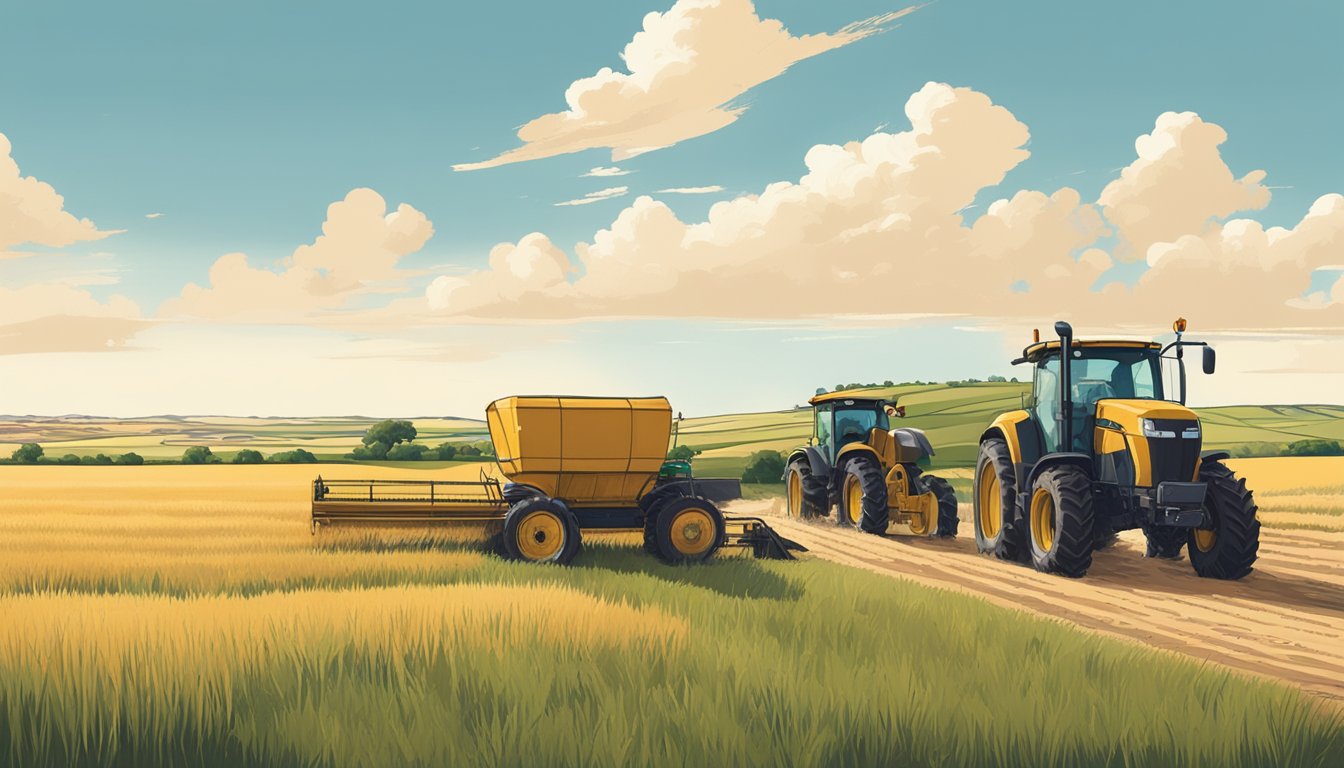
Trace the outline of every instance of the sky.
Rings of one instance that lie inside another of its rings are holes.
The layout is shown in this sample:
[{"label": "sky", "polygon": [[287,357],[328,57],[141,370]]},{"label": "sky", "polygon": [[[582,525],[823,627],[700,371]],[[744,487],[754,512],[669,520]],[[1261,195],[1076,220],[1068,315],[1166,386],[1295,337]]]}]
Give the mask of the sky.
[{"label": "sky", "polygon": [[837,383],[1020,375],[1009,363],[1037,328],[1068,318],[1079,334],[1168,339],[1176,315],[1219,348],[1219,373],[1191,380],[1193,404],[1344,401],[1344,155],[1336,147],[1344,128],[1344,67],[1337,54],[1344,9],[1338,2],[929,2],[695,0],[459,3],[215,2],[3,3],[0,51],[0,412],[13,414],[476,415],[496,396],[531,393],[666,395],[687,415],[788,408]]}]

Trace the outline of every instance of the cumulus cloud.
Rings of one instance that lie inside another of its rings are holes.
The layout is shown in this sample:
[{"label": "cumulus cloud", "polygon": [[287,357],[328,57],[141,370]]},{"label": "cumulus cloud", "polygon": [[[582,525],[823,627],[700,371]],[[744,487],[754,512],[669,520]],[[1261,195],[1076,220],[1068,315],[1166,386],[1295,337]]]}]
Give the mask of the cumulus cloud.
[{"label": "cumulus cloud", "polygon": [[632,172],[616,166],[604,167],[599,166],[591,169],[582,175],[582,177],[613,177],[627,175]]},{"label": "cumulus cloud", "polygon": [[834,33],[794,36],[777,20],[760,18],[751,0],[679,0],[666,13],[651,12],[621,55],[628,72],[604,68],[592,76],[573,82],[565,92],[567,110],[536,117],[516,132],[523,145],[485,161],[455,165],[455,171],[475,170],[598,148],[609,148],[615,162],[719,130],[735,121],[747,107],[732,103],[755,86],[779,76],[793,64],[881,32],[893,21],[916,9],[910,8],[857,22]]},{"label": "cumulus cloud", "polygon": [[1098,200],[1108,221],[1116,227],[1120,242],[1116,254],[1122,261],[1142,260],[1152,244],[1171,242],[1184,235],[1200,234],[1215,220],[1240,211],[1264,208],[1270,200],[1270,189],[1261,183],[1267,174],[1259,169],[1236,179],[1217,149],[1228,139],[1222,127],[1205,122],[1192,112],[1161,114],[1153,131],[1136,139],[1137,158],[1104,188]]},{"label": "cumulus cloud", "polygon": [[32,177],[24,177],[11,154],[12,145],[4,134],[0,132],[0,257],[22,255],[9,251],[14,245],[33,244],[52,247],[62,247],[78,242],[102,239],[120,231],[101,231],[89,219],[78,219],[64,209],[64,198],[50,185]]},{"label": "cumulus cloud", "polygon": [[[1344,197],[1322,196],[1293,228],[1265,228],[1251,219],[1224,219],[1231,213],[1269,202],[1261,171],[1235,176],[1216,149],[1227,139],[1222,129],[1189,113],[1161,115],[1152,132],[1136,143],[1136,159],[1092,202],[1071,188],[1017,191],[988,205],[981,216],[966,219],[973,200],[1028,157],[1029,130],[1006,109],[974,90],[930,82],[907,101],[908,131],[875,134],[845,145],[817,145],[805,154],[806,174],[712,206],[706,220],[689,224],[653,197],[641,196],[570,256],[539,233],[495,249],[486,270],[437,279],[426,294],[430,310],[444,316],[520,320],[640,317],[793,318],[966,316],[979,319],[1069,317],[1109,328],[1131,323],[1163,328],[1178,313],[1198,318],[1200,328],[1344,328],[1344,283],[1308,296],[1312,271],[1338,263],[1344,239]],[[1135,253],[1143,254],[1146,272],[1130,287],[1114,278],[1113,266]],[[1138,214],[1148,205],[1164,209],[1148,218]]]},{"label": "cumulus cloud", "polygon": [[88,291],[74,285],[54,282],[33,284],[16,288],[0,286],[0,355],[53,352],[115,351],[125,349],[130,337],[148,325],[135,302],[117,294],[102,302]]},{"label": "cumulus cloud", "polygon": [[719,185],[713,185],[709,186],[685,187],[677,187],[661,189],[657,191],[660,194],[706,194],[722,192],[724,188]]},{"label": "cumulus cloud", "polygon": [[603,189],[585,194],[583,197],[555,203],[552,205],[559,206],[578,206],[590,204],[618,197],[625,196],[629,190],[628,186],[617,186]]},{"label": "cumulus cloud", "polygon": [[401,290],[407,274],[397,266],[402,258],[420,250],[433,234],[433,225],[423,213],[404,203],[389,213],[384,199],[371,189],[359,188],[329,206],[321,235],[312,243],[298,247],[277,271],[252,266],[244,253],[225,254],[210,267],[208,285],[187,284],[179,296],[164,303],[159,312],[164,317],[182,316],[251,322],[281,322],[302,321],[320,313],[341,309],[357,296],[375,292]]},{"label": "cumulus cloud", "polygon": [[153,212],[144,215],[146,219],[156,219],[160,218],[164,216],[164,214],[160,212]]}]

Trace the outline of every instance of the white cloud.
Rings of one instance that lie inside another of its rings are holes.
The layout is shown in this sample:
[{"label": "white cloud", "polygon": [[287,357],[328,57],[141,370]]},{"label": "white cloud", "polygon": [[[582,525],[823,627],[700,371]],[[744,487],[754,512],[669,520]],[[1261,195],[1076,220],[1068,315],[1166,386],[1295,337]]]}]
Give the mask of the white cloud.
[{"label": "white cloud", "polygon": [[[1068,186],[1051,192],[1022,190],[992,203],[976,219],[963,218],[972,201],[1027,158],[1028,129],[1007,110],[976,91],[931,83],[909,98],[905,109],[911,128],[899,133],[876,133],[857,143],[815,146],[805,154],[806,175],[712,206],[704,222],[684,223],[663,203],[641,196],[570,256],[538,234],[529,235],[530,248],[544,240],[548,269],[529,271],[525,280],[493,258],[488,269],[437,281],[428,294],[430,309],[444,316],[520,321],[633,317],[792,318],[807,316],[848,323],[865,316],[956,316],[992,320],[1065,317],[1108,328],[1130,325],[1164,328],[1176,314],[1187,314],[1204,330],[1257,327],[1344,330],[1344,280],[1329,291],[1305,297],[1313,271],[1337,263],[1344,243],[1344,196],[1325,195],[1294,228],[1265,228],[1251,219],[1222,220],[1231,212],[1268,203],[1259,171],[1236,177],[1217,153],[1226,133],[1190,113],[1161,115],[1152,132],[1136,143],[1137,156],[1093,203]],[[1146,255],[1146,271],[1133,287],[1104,281],[1115,263],[1134,251]],[[1144,218],[1141,208],[1160,205],[1165,212]],[[1119,235],[1116,253],[1107,248],[1109,234]],[[522,242],[495,249],[525,249]]]},{"label": "white cloud", "polygon": [[222,255],[210,268],[208,286],[186,285],[179,296],[164,303],[159,312],[163,317],[185,316],[249,322],[306,322],[325,312],[345,308],[354,297],[372,292],[401,291],[407,274],[397,267],[402,258],[421,249],[435,231],[425,214],[404,203],[389,214],[385,200],[373,190],[360,187],[329,207],[321,235],[311,244],[298,247],[278,271],[253,267],[244,253]]},{"label": "white cloud", "polygon": [[552,205],[559,206],[577,206],[590,204],[605,200],[623,196],[627,194],[629,190],[628,186],[617,186],[603,189],[585,194],[583,197],[555,203]]},{"label": "white cloud", "polygon": [[759,18],[751,0],[679,0],[667,12],[646,14],[642,28],[620,54],[628,73],[604,68],[592,76],[573,82],[565,92],[566,111],[538,116],[516,132],[523,145],[486,161],[456,165],[455,170],[474,170],[598,148],[609,148],[615,162],[719,130],[735,121],[747,108],[733,103],[750,89],[778,76],[795,63],[874,35],[915,7],[858,22],[831,34],[793,35],[777,20]]},{"label": "white cloud", "polygon": [[16,288],[0,286],[0,355],[58,352],[111,351],[123,349],[134,334],[149,324],[140,317],[139,307],[125,296],[115,295],[104,301],[99,301],[88,291],[74,285],[53,282],[38,283]]},{"label": "white cloud", "polygon": [[11,155],[11,142],[0,132],[0,257],[22,255],[8,251],[11,247],[23,244],[33,244],[51,247],[62,247],[78,242],[102,239],[120,231],[100,231],[89,219],[78,219],[64,209],[64,198],[51,186],[35,178],[23,176],[16,162]]},{"label": "white cloud", "polygon": [[591,169],[582,175],[582,177],[614,177],[628,175],[631,171],[615,166],[605,167],[598,166]]},{"label": "white cloud", "polygon": [[708,194],[721,192],[725,189],[719,185],[712,185],[710,186],[684,187],[676,187],[657,190],[659,194]]},{"label": "white cloud", "polygon": [[164,216],[164,214],[160,212],[153,212],[144,215],[146,219],[156,219],[160,218]]},{"label": "white cloud", "polygon": [[1197,114],[1167,112],[1158,117],[1153,131],[1136,139],[1137,160],[1122,170],[1120,177],[1106,185],[1098,200],[1108,221],[1115,226],[1121,242],[1115,253],[1121,261],[1143,260],[1152,244],[1170,242],[1182,236],[1201,233],[1216,220],[1242,210],[1260,209],[1269,203],[1271,192],[1261,183],[1267,174],[1259,169],[1236,179],[1217,150],[1228,138],[1222,127],[1202,121]]}]

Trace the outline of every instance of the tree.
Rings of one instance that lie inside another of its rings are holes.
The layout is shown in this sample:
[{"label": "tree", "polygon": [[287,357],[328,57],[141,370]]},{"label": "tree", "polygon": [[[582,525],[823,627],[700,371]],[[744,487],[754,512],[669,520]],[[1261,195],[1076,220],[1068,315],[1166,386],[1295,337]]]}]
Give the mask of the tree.
[{"label": "tree", "polygon": [[999,375],[991,375],[987,377],[987,381],[993,383],[1006,383],[1007,379],[1003,376]]},{"label": "tree", "polygon": [[407,442],[392,445],[386,454],[386,459],[394,461],[418,461],[422,459],[424,454],[427,449],[424,445]]},{"label": "tree", "polygon": [[888,379],[889,380],[884,380],[882,386],[886,387],[890,387],[895,386],[893,381]]},{"label": "tree", "polygon": [[105,454],[99,453],[94,458],[95,463],[101,465],[111,465],[114,463],[112,457]]},{"label": "tree", "polygon": [[376,444],[384,445],[384,453],[393,446],[399,443],[413,441],[417,435],[417,430],[410,421],[389,419],[377,423],[368,428],[362,439],[363,444],[371,449]]},{"label": "tree", "polygon": [[289,463],[293,464],[316,463],[317,459],[314,454],[304,449],[300,448],[294,450],[275,453],[270,457],[269,461],[273,463]]},{"label": "tree", "polygon": [[131,466],[138,466],[144,464],[144,458],[133,452],[128,452],[117,457],[116,462],[119,464]]},{"label": "tree", "polygon": [[695,456],[700,454],[702,451],[694,449],[686,445],[678,445],[667,454],[668,460],[690,460]]},{"label": "tree", "polygon": [[77,465],[81,463],[81,460],[79,456],[74,454],[66,454],[58,460],[58,464],[67,465]]},{"label": "tree", "polygon": [[181,460],[181,464],[188,464],[195,465],[220,463],[221,459],[213,454],[211,450],[208,446],[192,446],[185,450]]},{"label": "tree", "polygon": [[457,452],[458,456],[475,458],[481,456],[481,451],[479,447],[471,444],[467,444],[460,447]]},{"label": "tree", "polygon": [[257,464],[264,463],[265,459],[263,455],[258,451],[253,449],[242,449],[232,458],[232,463],[237,464]]},{"label": "tree", "polygon": [[457,447],[450,443],[445,442],[440,444],[435,450],[438,459],[442,461],[451,461],[457,455]]},{"label": "tree", "polygon": [[25,464],[35,464],[43,456],[44,450],[39,444],[33,443],[24,443],[12,453],[12,461]]},{"label": "tree", "polygon": [[777,483],[781,482],[785,466],[784,456],[780,452],[769,450],[763,450],[753,453],[749,458],[741,478],[743,482],[752,483]]}]

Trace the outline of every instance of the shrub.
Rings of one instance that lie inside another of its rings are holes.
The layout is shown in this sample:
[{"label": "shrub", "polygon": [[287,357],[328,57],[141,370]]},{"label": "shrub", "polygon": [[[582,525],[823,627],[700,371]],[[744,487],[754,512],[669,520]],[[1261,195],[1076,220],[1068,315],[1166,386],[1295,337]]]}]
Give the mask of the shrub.
[{"label": "shrub", "polygon": [[386,459],[394,461],[420,461],[427,449],[424,445],[408,442],[394,444],[386,454]]},{"label": "shrub", "polygon": [[482,455],[481,448],[471,444],[466,444],[457,449],[457,455],[464,457],[476,458]]},{"label": "shrub", "polygon": [[440,444],[435,450],[435,454],[439,460],[446,461],[452,460],[457,455],[457,448],[453,444],[445,442]]},{"label": "shrub", "polygon": [[263,455],[258,451],[253,449],[242,449],[232,458],[232,463],[237,464],[257,464],[264,463],[265,459]]},{"label": "shrub", "polygon": [[388,446],[378,442],[369,445],[356,447],[348,456],[356,460],[368,461],[369,460],[384,460],[387,456],[388,450]]},{"label": "shrub", "polygon": [[124,465],[137,466],[144,464],[144,458],[133,452],[129,452],[116,457],[116,463]]},{"label": "shrub", "polygon": [[361,442],[372,450],[375,445],[382,445],[384,455],[394,446],[400,443],[413,441],[417,435],[417,430],[410,421],[389,419],[377,423],[368,428]]},{"label": "shrub", "polygon": [[689,460],[703,452],[684,445],[678,445],[667,454],[667,459],[672,460]]},{"label": "shrub", "polygon": [[220,463],[221,459],[217,456],[216,457],[208,446],[191,446],[185,450],[180,463],[194,465]]},{"label": "shrub", "polygon": [[1344,455],[1344,450],[1339,441],[1324,439],[1305,439],[1290,443],[1283,451],[1283,455],[1288,456],[1339,456]]},{"label": "shrub", "polygon": [[743,482],[752,483],[780,483],[784,472],[785,464],[784,456],[779,452],[770,450],[762,450],[754,453],[749,457],[741,478]]},{"label": "shrub", "polygon": [[78,455],[72,454],[66,454],[59,459],[57,463],[64,465],[77,465],[81,463],[81,459]]},{"label": "shrub", "polygon": [[300,448],[294,450],[275,453],[270,457],[269,461],[273,463],[284,463],[295,464],[316,463],[317,459],[314,454],[304,449]]},{"label": "shrub", "polygon": [[12,460],[18,463],[31,464],[37,463],[44,453],[43,449],[39,444],[33,443],[24,443],[12,453]]}]

